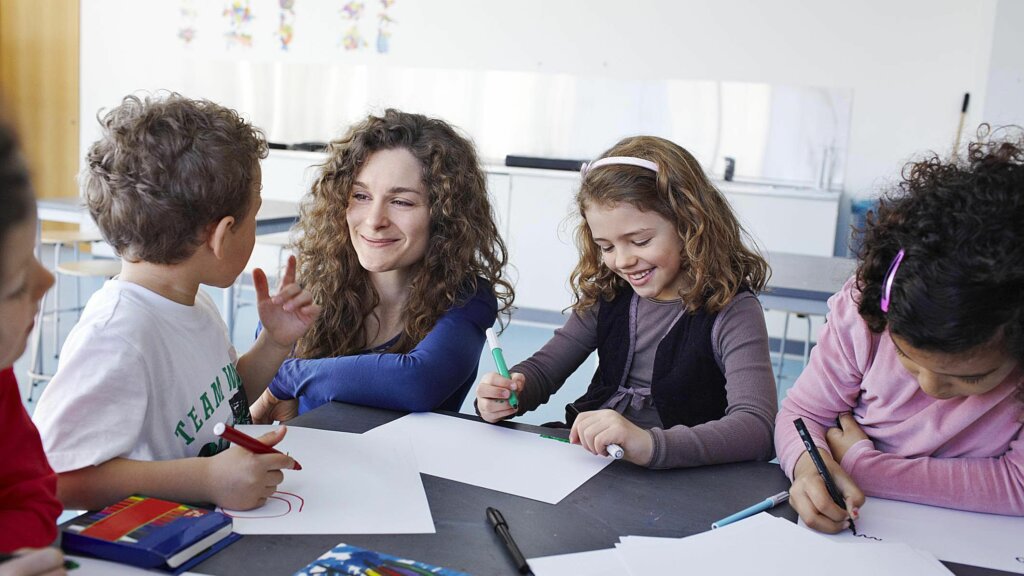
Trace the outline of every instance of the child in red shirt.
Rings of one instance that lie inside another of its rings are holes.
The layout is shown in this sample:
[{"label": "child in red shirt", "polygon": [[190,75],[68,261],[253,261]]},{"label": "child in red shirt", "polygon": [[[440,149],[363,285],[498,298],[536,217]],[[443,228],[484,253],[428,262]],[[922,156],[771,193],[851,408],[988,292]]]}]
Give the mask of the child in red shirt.
[{"label": "child in red shirt", "polygon": [[[10,553],[29,547],[45,547],[53,543],[57,536],[56,520],[63,508],[56,498],[56,476],[47,461],[38,432],[24,409],[11,365],[25,351],[27,338],[31,332],[41,296],[53,285],[53,276],[35,259],[36,219],[35,201],[25,165],[18,151],[14,136],[6,126],[0,125],[0,420],[3,424],[0,436],[0,454],[4,455],[0,468],[0,553]],[[60,550],[46,549],[21,555],[0,565],[0,574],[63,574]]]}]

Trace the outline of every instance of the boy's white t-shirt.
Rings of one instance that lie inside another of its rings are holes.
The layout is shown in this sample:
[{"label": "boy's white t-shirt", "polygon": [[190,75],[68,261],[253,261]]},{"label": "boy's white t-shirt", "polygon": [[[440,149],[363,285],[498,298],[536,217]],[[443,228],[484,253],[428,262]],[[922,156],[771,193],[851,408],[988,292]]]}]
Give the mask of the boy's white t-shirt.
[{"label": "boy's white t-shirt", "polygon": [[227,445],[212,433],[216,422],[249,422],[248,404],[235,365],[237,355],[228,337],[226,326],[210,296],[200,291],[193,306],[181,305],[133,283],[111,279],[89,299],[78,324],[71,331],[62,350],[57,372],[45,389],[33,417],[41,435],[49,462],[57,473],[98,465],[116,457],[150,461],[214,454]]}]

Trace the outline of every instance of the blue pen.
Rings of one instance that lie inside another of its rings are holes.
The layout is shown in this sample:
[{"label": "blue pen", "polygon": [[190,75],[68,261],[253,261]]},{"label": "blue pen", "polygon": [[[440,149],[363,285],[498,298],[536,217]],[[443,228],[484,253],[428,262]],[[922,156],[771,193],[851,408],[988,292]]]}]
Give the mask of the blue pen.
[{"label": "blue pen", "polygon": [[[485,333],[499,374],[504,377],[510,379],[511,377],[504,359],[502,350],[498,341],[497,336],[493,328],[488,328]],[[508,400],[509,404],[512,408],[518,408],[518,399],[514,390],[510,390],[510,396]]]},{"label": "blue pen", "polygon": [[741,520],[772,508],[788,500],[789,498],[789,493],[785,491],[768,498],[756,504],[738,512],[716,522],[712,523],[711,528],[715,529],[735,522]]}]

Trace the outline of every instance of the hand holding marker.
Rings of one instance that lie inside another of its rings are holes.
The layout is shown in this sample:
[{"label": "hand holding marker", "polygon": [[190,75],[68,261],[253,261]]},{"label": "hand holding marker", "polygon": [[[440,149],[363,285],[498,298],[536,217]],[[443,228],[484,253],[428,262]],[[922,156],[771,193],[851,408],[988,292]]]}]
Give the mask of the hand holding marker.
[{"label": "hand holding marker", "polygon": [[[818,473],[822,479],[829,494],[835,504],[845,510],[847,507],[845,500],[828,469],[821,457],[805,424],[801,418],[797,418],[793,422],[804,445]],[[849,519],[849,527],[855,536],[857,533],[852,515]]]},{"label": "hand holding marker", "polygon": [[[498,373],[504,377],[510,379],[511,377],[504,359],[502,350],[498,341],[497,336],[493,328],[486,329],[486,335]],[[518,399],[515,391],[510,389],[510,395],[508,400],[510,407],[518,409]]]},{"label": "hand holding marker", "polygon": [[[622,459],[624,455],[624,451],[622,447],[615,443],[610,443],[605,448],[608,455],[617,460]],[[574,404],[571,403],[566,406],[567,410],[575,417],[579,416],[580,412],[578,408],[576,408]]]},{"label": "hand holding marker", "polygon": [[[257,454],[269,454],[274,453],[279,454],[283,453],[238,430],[219,421],[214,427],[213,431],[216,436],[222,437],[229,442],[236,444],[245,449]],[[294,460],[293,470],[302,470],[301,464]]]}]

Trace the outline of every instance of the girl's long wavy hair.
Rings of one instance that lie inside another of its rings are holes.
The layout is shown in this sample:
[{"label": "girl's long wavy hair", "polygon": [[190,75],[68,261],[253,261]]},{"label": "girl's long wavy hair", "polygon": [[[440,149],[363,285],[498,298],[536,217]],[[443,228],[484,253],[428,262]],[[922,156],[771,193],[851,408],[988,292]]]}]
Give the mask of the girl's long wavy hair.
[{"label": "girl's long wavy hair", "polygon": [[638,210],[655,212],[674,224],[682,246],[680,256],[685,287],[680,295],[690,313],[700,309],[716,312],[724,308],[742,287],[758,292],[763,289],[771,272],[762,255],[744,245],[743,238],[752,241],[739,223],[725,197],[708,180],[696,159],[686,150],[670,141],[652,136],[636,136],[623,139],[600,157],[627,156],[653,161],[660,167],[657,173],[646,168],[627,165],[608,165],[584,173],[576,203],[581,219],[575,235],[580,258],[570,280],[574,293],[573,310],[580,311],[589,308],[600,299],[608,301],[629,284],[612,270],[605,266],[586,219],[586,209],[596,204],[608,207],[627,202]]},{"label": "girl's long wavy hair", "polygon": [[508,315],[514,296],[513,287],[502,274],[507,261],[507,250],[498,232],[483,173],[473,144],[444,121],[388,108],[382,116],[369,116],[327,147],[329,155],[303,204],[293,243],[298,251],[298,279],[323,309],[319,318],[297,345],[296,355],[304,359],[349,355],[366,349],[365,319],[381,301],[351,243],[346,216],[354,181],[370,155],[379,150],[405,148],[421,163],[423,180],[429,196],[430,236],[424,260],[416,266],[411,278],[411,292],[403,312],[404,330],[390,352],[407,352],[426,336],[444,312],[475,296],[480,278],[487,283],[500,303],[499,313]]},{"label": "girl's long wavy hair", "polygon": [[[934,154],[905,166],[901,183],[880,198],[877,210],[869,213],[864,229],[855,231],[862,240],[856,277],[859,313],[875,334],[888,329],[908,341],[914,348],[943,353],[961,353],[988,342],[1001,333],[1009,354],[1024,363],[1024,132],[1019,128],[998,130],[1000,137],[992,138],[988,125],[981,126],[978,141],[969,144],[966,159],[944,160]],[[889,313],[882,312],[880,303],[885,275],[900,248],[906,253],[892,280]],[[1024,382],[1017,395],[1024,402]]]}]

